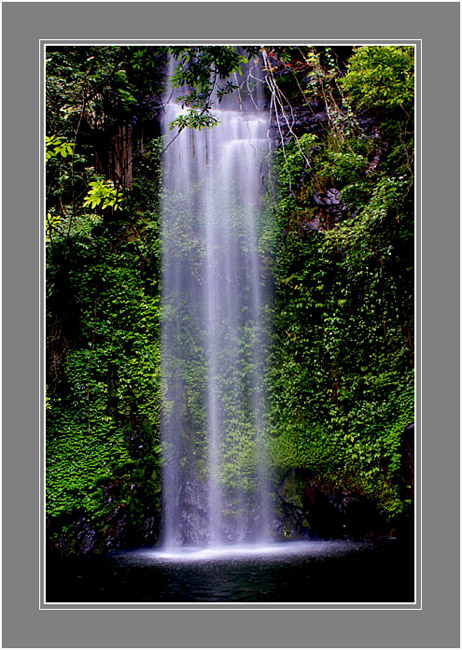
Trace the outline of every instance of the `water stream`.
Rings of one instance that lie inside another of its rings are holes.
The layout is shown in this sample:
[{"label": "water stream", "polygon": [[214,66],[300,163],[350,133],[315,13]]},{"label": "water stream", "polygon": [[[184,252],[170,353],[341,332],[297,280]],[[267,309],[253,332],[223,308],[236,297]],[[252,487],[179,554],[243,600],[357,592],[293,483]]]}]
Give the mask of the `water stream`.
[{"label": "water stream", "polygon": [[[161,348],[164,401],[161,430],[164,453],[162,527],[163,547],[170,548],[187,544],[216,547],[226,543],[267,542],[270,538],[271,514],[265,433],[265,350],[267,344],[264,283],[259,252],[259,218],[262,208],[262,167],[269,148],[267,135],[268,117],[256,104],[226,104],[226,99],[214,113],[220,124],[210,129],[185,129],[168,144],[163,157],[164,191],[162,205],[162,294],[163,308]],[[164,133],[168,136],[168,125],[182,111],[169,89],[163,124]]]}]

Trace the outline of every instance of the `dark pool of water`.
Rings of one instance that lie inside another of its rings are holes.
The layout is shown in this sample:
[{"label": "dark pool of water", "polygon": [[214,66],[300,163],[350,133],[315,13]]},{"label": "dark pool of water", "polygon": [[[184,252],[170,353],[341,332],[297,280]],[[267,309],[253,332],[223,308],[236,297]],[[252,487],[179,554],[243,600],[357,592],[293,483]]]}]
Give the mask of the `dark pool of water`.
[{"label": "dark pool of water", "polygon": [[189,602],[335,603],[414,602],[414,559],[411,545],[388,539],[379,543],[338,541],[290,542],[263,548],[249,547],[219,549],[215,552],[191,549],[178,553],[148,549],[102,556],[47,557],[46,565],[46,602],[168,603]]}]

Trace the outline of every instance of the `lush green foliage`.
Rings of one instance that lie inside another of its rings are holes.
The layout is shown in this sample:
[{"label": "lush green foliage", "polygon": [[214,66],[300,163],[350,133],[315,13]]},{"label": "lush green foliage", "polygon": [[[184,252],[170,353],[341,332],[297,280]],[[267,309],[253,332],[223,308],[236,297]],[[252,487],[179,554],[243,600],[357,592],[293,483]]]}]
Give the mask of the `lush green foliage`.
[{"label": "lush green foliage", "polygon": [[[277,153],[278,189],[276,209],[280,236],[276,252],[275,276],[277,300],[274,312],[275,334],[272,386],[275,467],[298,467],[308,471],[321,483],[356,495],[371,496],[391,523],[398,514],[411,514],[410,502],[402,497],[400,474],[403,468],[401,441],[403,431],[414,419],[413,344],[413,225],[412,124],[407,93],[395,84],[396,97],[387,99],[390,111],[381,113],[373,131],[368,133],[351,111],[350,103],[374,106],[375,84],[390,83],[393,75],[401,75],[399,64],[404,61],[406,88],[412,87],[408,48],[360,48],[351,58],[343,79],[337,67],[324,68],[319,61],[324,52],[307,55],[312,70],[307,79],[311,96],[322,96],[328,107],[329,120],[324,135],[293,140]],[[344,211],[342,218],[313,199],[314,194],[324,196],[334,189]],[[392,60],[379,81],[372,72],[379,64]],[[338,93],[340,84],[345,94]],[[317,84],[311,83],[315,73]]]},{"label": "lush green foliage", "polygon": [[[330,48],[265,48],[265,70],[268,93],[279,113],[277,146],[260,246],[266,270],[273,268],[274,296],[271,365],[266,390],[270,398],[271,461],[277,477],[290,468],[300,468],[321,485],[372,499],[392,527],[400,516],[411,516],[410,490],[403,490],[402,432],[413,420],[413,51],[410,47],[367,46],[339,54]],[[52,537],[75,535],[75,522],[82,513],[97,527],[103,527],[116,508],[124,507],[133,531],[131,543],[144,542],[146,521],[159,515],[161,452],[159,439],[160,385],[160,228],[159,219],[161,142],[157,125],[168,50],[162,47],[57,47],[47,49],[47,214],[46,219],[47,269],[47,513]],[[191,88],[179,101],[188,109],[171,128],[201,128],[214,126],[212,91],[218,90],[217,99],[233,90],[246,59],[256,55],[258,48],[208,47],[171,47],[178,61],[173,83]],[[235,439],[227,454],[228,482],[233,483],[233,454],[249,455],[240,395],[234,395],[232,375],[221,388],[229,395],[227,416]],[[284,118],[291,113],[290,104],[302,114],[320,104],[326,117],[320,129],[301,123],[286,129]],[[203,367],[199,359],[182,369],[197,388],[188,405],[199,422],[205,417],[196,398],[203,389]],[[248,360],[248,339],[254,334],[244,329],[236,333],[242,372]]]},{"label": "lush green foliage", "polygon": [[[131,543],[143,543],[143,524],[160,509],[160,451],[158,431],[160,401],[159,300],[159,268],[160,260],[158,194],[160,140],[154,136],[157,128],[153,116],[146,115],[145,92],[155,92],[152,79],[162,79],[151,62],[165,59],[165,53],[143,48],[61,48],[47,53],[48,113],[47,162],[48,202],[47,225],[47,513],[52,526],[50,534],[58,539],[61,527],[71,541],[77,519],[84,514],[92,526],[102,528],[111,514],[125,508],[132,532]],[[119,140],[114,138],[129,119],[132,123],[131,176],[115,173],[114,157],[127,157]],[[151,132],[149,144],[144,147],[143,138]],[[127,100],[127,93],[138,100]],[[112,148],[112,158],[106,148]]]},{"label": "lush green foliage", "polygon": [[342,86],[354,104],[361,108],[384,109],[391,110],[402,109],[412,112],[414,100],[414,59],[412,47],[370,46],[358,48],[349,61],[348,73],[343,80]]}]

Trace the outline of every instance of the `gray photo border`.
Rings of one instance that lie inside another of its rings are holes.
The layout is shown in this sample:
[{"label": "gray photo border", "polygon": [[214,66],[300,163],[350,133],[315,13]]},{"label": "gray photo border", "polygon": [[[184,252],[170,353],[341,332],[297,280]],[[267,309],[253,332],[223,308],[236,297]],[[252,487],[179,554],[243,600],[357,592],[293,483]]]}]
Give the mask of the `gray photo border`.
[{"label": "gray photo border", "polygon": [[[3,3],[4,117],[4,206],[4,420],[3,468],[4,506],[4,647],[168,647],[223,647],[223,640],[235,647],[391,647],[458,647],[459,579],[459,449],[458,432],[459,236],[458,172],[459,168],[459,3],[224,3],[7,3]],[[44,212],[40,184],[40,143],[44,130],[39,118],[42,45],[56,40],[129,43],[126,39],[171,42],[216,42],[318,42],[324,44],[347,40],[353,43],[405,41],[422,48],[422,99],[424,130],[416,126],[424,158],[423,183],[416,195],[417,215],[422,211],[421,230],[417,230],[416,316],[421,325],[416,346],[426,380],[418,372],[417,383],[427,400],[417,403],[417,414],[422,413],[416,468],[422,468],[422,483],[416,499],[417,516],[422,522],[422,583],[417,585],[419,597],[412,611],[400,611],[396,604],[371,611],[372,607],[305,607],[303,612],[286,606],[273,613],[250,607],[215,612],[200,607],[190,611],[152,611],[110,606],[104,611],[44,609],[40,588],[41,526],[43,447],[42,362],[43,314],[43,260],[41,218]],[[444,116],[435,124],[430,116],[443,113],[440,97],[444,97]]]},{"label": "gray photo border", "polygon": [[[302,603],[204,603],[186,602],[180,603],[86,602],[68,603],[48,602],[45,597],[46,589],[46,558],[43,550],[46,546],[45,531],[45,501],[46,497],[44,468],[46,459],[44,414],[41,413],[42,430],[40,440],[40,497],[41,501],[40,516],[40,609],[139,609],[162,610],[243,610],[292,609],[296,610],[375,609],[421,609],[421,576],[420,455],[421,448],[420,431],[420,364],[416,366],[416,404],[415,449],[416,483],[414,522],[415,535],[414,556],[414,602],[358,602],[353,603],[337,602],[327,603],[307,601]],[[337,39],[324,40],[312,39],[308,42],[296,41],[296,45],[365,45],[369,44],[388,45],[412,45],[415,50],[416,72],[415,130],[417,137],[416,155],[415,232],[416,287],[420,277],[421,215],[420,197],[421,189],[421,168],[420,141],[421,117],[421,40],[394,40],[388,39],[384,41],[361,39],[354,41]],[[41,169],[42,189],[40,198],[41,214],[45,216],[44,145],[45,66],[46,46],[73,45],[78,46],[143,45],[147,44],[166,45],[180,45],[186,41],[145,40],[115,41],[44,39],[40,39],[40,115]],[[41,406],[43,410],[45,380],[44,375],[44,350],[42,349],[42,367]],[[258,41],[234,42],[227,39],[225,44],[258,44]],[[40,253],[43,260],[44,253],[43,230],[41,232]],[[42,262],[40,270],[42,293],[44,285],[44,267]],[[271,41],[271,45],[291,44],[290,40],[280,41]],[[44,321],[44,298],[42,294],[41,304],[42,322]],[[419,314],[420,300],[417,292],[416,313]],[[197,42],[189,40],[186,44],[194,44]],[[206,40],[201,40],[200,44],[207,44]],[[216,40],[209,42],[216,44]]]}]

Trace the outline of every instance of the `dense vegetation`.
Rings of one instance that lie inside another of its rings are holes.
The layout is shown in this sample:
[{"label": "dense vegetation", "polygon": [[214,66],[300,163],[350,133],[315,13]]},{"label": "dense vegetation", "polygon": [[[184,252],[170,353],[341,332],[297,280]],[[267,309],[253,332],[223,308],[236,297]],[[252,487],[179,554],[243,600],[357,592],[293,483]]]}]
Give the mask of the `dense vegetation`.
[{"label": "dense vegetation", "polygon": [[[412,521],[412,474],[402,432],[413,422],[413,226],[413,49],[408,47],[369,46],[357,48],[246,48],[217,47],[171,48],[177,59],[176,84],[191,84],[194,90],[182,98],[187,110],[171,128],[214,128],[212,88],[218,85],[220,95],[234,92],[244,60],[258,56],[265,75],[267,100],[272,111],[274,154],[267,190],[261,251],[272,270],[274,300],[271,306],[273,327],[269,380],[271,458],[281,512],[300,518],[294,529],[332,533],[316,520],[312,489],[327,498],[366,504],[373,515],[358,531],[387,533]],[[167,47],[58,47],[47,49],[46,71],[47,87],[47,215],[46,219],[47,325],[47,517],[50,543],[64,552],[98,550],[155,542],[159,524],[161,449],[159,437],[160,390],[160,242],[161,152],[166,143],[158,133],[163,85],[167,68]]]},{"label": "dense vegetation", "polygon": [[275,461],[279,467],[300,467],[316,483],[373,501],[386,520],[397,522],[399,515],[409,514],[411,491],[403,487],[402,433],[413,420],[413,349],[412,344],[413,226],[412,156],[413,152],[413,64],[411,48],[368,47],[359,49],[349,57],[343,76],[331,51],[300,53],[296,61],[298,71],[303,65],[307,73],[304,95],[307,101],[321,97],[327,114],[326,132],[305,133],[289,142],[285,152],[278,151],[278,190],[275,210],[279,225],[275,272],[277,302],[274,317],[276,333],[272,382]]}]

